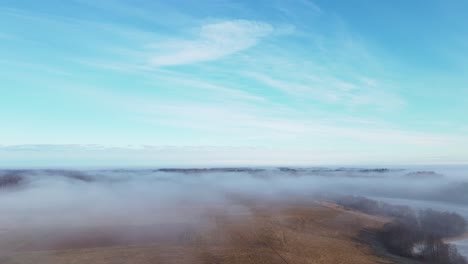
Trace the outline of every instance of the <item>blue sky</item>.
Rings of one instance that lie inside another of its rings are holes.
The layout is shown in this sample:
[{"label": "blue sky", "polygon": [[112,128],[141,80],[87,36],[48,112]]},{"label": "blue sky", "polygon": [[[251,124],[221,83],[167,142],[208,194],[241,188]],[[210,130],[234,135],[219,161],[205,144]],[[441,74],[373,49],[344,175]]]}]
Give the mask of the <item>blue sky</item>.
[{"label": "blue sky", "polygon": [[92,0],[42,1],[3,0],[0,5],[0,166],[140,166],[305,165],[468,164],[468,16],[468,2],[460,0],[328,1],[293,0],[289,1],[154,1]]}]

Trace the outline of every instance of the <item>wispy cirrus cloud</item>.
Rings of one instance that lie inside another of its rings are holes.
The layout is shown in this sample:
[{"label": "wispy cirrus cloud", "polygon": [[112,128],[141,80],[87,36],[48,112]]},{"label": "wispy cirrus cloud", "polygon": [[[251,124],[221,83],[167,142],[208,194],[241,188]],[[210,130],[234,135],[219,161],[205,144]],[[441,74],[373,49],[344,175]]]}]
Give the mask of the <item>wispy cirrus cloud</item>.
[{"label": "wispy cirrus cloud", "polygon": [[160,43],[152,45],[153,51],[148,63],[154,66],[167,66],[182,65],[206,61],[211,61],[245,50],[254,46],[263,38],[272,33],[274,29],[270,24],[258,21],[240,20],[231,20],[222,22],[203,25],[198,31],[194,39],[176,39],[163,41]]},{"label": "wispy cirrus cloud", "polygon": [[238,99],[242,100],[262,102],[267,100],[261,96],[257,95],[241,90],[228,87],[222,85],[214,84],[205,80],[198,80],[194,78],[186,79],[182,76],[178,76],[168,77],[170,76],[163,77],[157,76],[159,77],[155,77],[155,80],[159,81],[163,80],[171,83],[185,87],[189,87],[193,89],[204,90],[212,92],[218,95],[218,96],[223,95],[232,99]]},{"label": "wispy cirrus cloud", "polygon": [[[443,115],[441,103],[448,102],[435,97],[445,92],[431,91],[434,95],[411,93],[411,77],[407,68],[401,68],[390,52],[375,46],[373,39],[363,35],[332,10],[318,6],[308,0],[223,2],[214,6],[212,1],[192,3],[182,6],[176,2],[132,2],[117,0],[96,1],[74,0],[67,10],[48,8],[29,9],[12,3],[10,8],[0,8],[0,21],[19,26],[4,28],[0,33],[5,57],[0,63],[6,70],[1,75],[9,89],[3,93],[5,111],[0,111],[13,123],[0,132],[3,142],[8,144],[47,143],[61,144],[74,143],[174,145],[181,148],[191,144],[199,146],[242,146],[242,151],[224,150],[207,155],[207,160],[213,160],[225,152],[234,153],[223,160],[254,161],[265,163],[271,161],[298,160],[308,155],[338,160],[344,155],[359,156],[354,161],[370,160],[379,155],[396,160],[402,158],[401,153],[424,156],[426,152],[449,157],[465,157],[468,141],[458,121],[448,120],[449,114]],[[414,122],[436,119],[423,113],[431,106],[436,106],[434,114],[448,123],[429,131]],[[274,147],[246,158],[251,152],[244,146]],[[458,113],[466,113],[462,99],[458,99]],[[462,98],[466,90],[460,89],[452,99]],[[64,145],[63,152],[72,153],[75,147]],[[38,146],[54,153],[62,153],[52,147]],[[68,109],[70,116],[59,112],[57,108]],[[97,151],[88,145],[82,153]],[[180,151],[172,157],[173,162],[184,152]],[[28,103],[23,95],[31,95],[32,103]],[[292,147],[298,150],[275,154]],[[24,34],[33,25],[36,30]],[[198,154],[186,158],[196,160]],[[26,133],[35,130],[34,136]]]},{"label": "wispy cirrus cloud", "polygon": [[389,110],[399,109],[406,104],[398,95],[380,87],[375,81],[367,78],[360,80],[344,81],[327,74],[318,77],[305,73],[301,78],[295,79],[282,78],[277,76],[273,77],[257,72],[248,72],[243,74],[261,84],[280,91],[290,96],[300,98],[303,100],[311,100],[324,103],[352,107],[356,107],[371,106],[379,110]]}]

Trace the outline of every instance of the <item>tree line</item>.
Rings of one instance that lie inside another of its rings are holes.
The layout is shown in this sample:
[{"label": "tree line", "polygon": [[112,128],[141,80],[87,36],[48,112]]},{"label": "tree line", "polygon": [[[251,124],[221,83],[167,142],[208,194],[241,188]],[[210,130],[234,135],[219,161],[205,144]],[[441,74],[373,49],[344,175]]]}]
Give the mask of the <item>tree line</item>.
[{"label": "tree line", "polygon": [[466,232],[467,224],[466,220],[457,213],[436,211],[431,209],[421,210],[414,210],[407,206],[394,205],[369,199],[364,197],[354,196],[345,196],[337,199],[336,203],[347,209],[352,209],[371,214],[389,217],[395,219],[391,222],[386,224],[380,232],[379,237],[389,252],[401,256],[424,261],[424,263],[439,264],[468,264],[468,262],[464,257],[460,255],[456,247],[452,245],[444,243],[443,239],[449,237],[460,235]]}]

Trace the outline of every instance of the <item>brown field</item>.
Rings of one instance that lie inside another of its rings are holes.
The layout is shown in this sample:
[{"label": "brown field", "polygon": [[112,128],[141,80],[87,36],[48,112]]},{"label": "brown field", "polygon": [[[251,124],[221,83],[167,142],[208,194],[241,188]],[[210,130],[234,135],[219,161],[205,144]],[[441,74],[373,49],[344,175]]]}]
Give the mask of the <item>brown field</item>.
[{"label": "brown field", "polygon": [[[179,219],[155,225],[118,225],[107,227],[46,227],[34,230],[0,230],[0,264],[103,264],[182,263],[240,263],[244,264],[255,263],[275,264],[312,263],[354,264],[392,263],[374,255],[371,248],[355,239],[362,230],[380,227],[386,220],[381,218],[343,210],[331,204],[315,202],[281,205],[252,203],[240,210],[207,209],[201,222],[190,219]],[[182,213],[185,208],[179,208]]]}]

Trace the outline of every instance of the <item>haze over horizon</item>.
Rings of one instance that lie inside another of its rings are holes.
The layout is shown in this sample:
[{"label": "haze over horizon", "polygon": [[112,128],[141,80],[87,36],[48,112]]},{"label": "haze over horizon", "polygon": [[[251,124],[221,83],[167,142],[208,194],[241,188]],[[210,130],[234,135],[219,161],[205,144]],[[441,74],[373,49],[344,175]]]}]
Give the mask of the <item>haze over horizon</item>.
[{"label": "haze over horizon", "polygon": [[468,31],[468,1],[331,1],[327,0],[261,1],[128,1],[118,0],[96,1],[87,0],[55,1],[5,0],[0,5],[0,92],[0,167],[69,166],[222,166],[408,165],[468,164],[468,74]]}]

